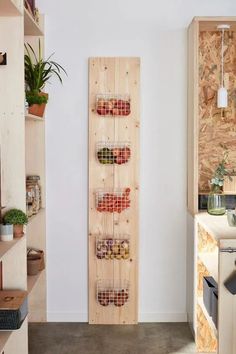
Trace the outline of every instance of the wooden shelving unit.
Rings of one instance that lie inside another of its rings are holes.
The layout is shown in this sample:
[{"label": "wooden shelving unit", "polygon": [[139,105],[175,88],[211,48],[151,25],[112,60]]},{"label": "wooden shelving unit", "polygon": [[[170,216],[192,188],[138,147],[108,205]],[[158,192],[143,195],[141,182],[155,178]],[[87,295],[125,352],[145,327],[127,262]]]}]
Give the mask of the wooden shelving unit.
[{"label": "wooden shelving unit", "polygon": [[7,0],[1,0],[0,5],[0,11],[1,17],[6,16],[22,16],[22,6],[21,1]]},{"label": "wooden shelving unit", "polygon": [[[195,17],[189,27],[188,96],[188,224],[187,255],[188,259],[187,274],[187,307],[189,323],[194,331],[198,352],[216,352],[220,354],[236,354],[236,335],[234,329],[236,325],[236,300],[224,286],[225,281],[235,269],[235,253],[222,252],[222,249],[231,248],[236,250],[236,229],[228,225],[227,216],[212,216],[205,212],[199,212],[198,196],[209,190],[209,181],[212,177],[213,173],[222,157],[222,149],[219,144],[223,142],[228,146],[230,155],[229,159],[232,169],[236,166],[236,156],[235,141],[236,137],[235,124],[235,107],[233,86],[228,84],[236,80],[234,65],[236,58],[236,48],[235,44],[236,32],[236,17]],[[218,283],[218,331],[215,327],[205,308],[203,301],[203,276],[212,276]],[[227,109],[221,109],[217,108],[217,90],[219,86],[221,62],[220,63],[221,33],[216,29],[219,24],[230,24],[230,31],[225,31],[224,38],[225,43],[224,54],[226,63],[224,77],[229,99]]]},{"label": "wooden shelving unit", "polygon": [[0,260],[3,257],[10,251],[15,247],[17,246],[18,242],[22,240],[22,239],[18,238],[20,239],[14,239],[13,241],[5,242],[0,242]]},{"label": "wooden shelving unit", "polygon": [[32,276],[28,276],[27,279],[27,285],[28,293],[30,294],[34,287],[37,283],[39,279],[42,275],[44,271],[42,271],[37,274],[38,275]]},{"label": "wooden shelving unit", "polygon": [[25,36],[43,36],[43,31],[39,24],[38,25],[32,16],[27,9],[24,8],[24,30]]},{"label": "wooden shelving unit", "polygon": [[[27,226],[27,247],[32,248],[42,249],[46,258],[46,213],[45,190],[45,117],[41,118],[30,114],[25,114],[25,146],[26,168],[26,175],[36,175],[40,176],[41,198],[41,208],[37,214],[29,218],[29,222]],[[27,280],[29,296],[29,322],[43,322],[47,320],[46,311],[46,271],[43,271],[34,277],[29,275]],[[40,18],[40,25],[37,25],[30,14],[25,9],[25,42],[29,43],[34,49],[37,54],[38,52],[38,40],[40,39],[42,50],[44,47],[44,35],[43,37],[44,19],[42,15]]]},{"label": "wooden shelving unit", "polygon": [[[24,35],[23,0],[2,0],[0,3],[0,40],[2,48],[6,51],[8,58],[7,66],[1,66],[1,79],[4,84],[0,89],[1,104],[0,107],[0,129],[1,171],[1,206],[5,206],[2,212],[15,207],[25,211],[26,207],[25,188],[25,151],[24,140],[25,132],[24,103]],[[9,242],[0,242],[0,257],[2,265],[2,289],[12,289],[27,290],[26,248],[26,236]],[[26,318],[20,329],[15,331],[0,332],[0,352],[6,354],[19,353],[24,354],[28,354],[28,318]]]},{"label": "wooden shelving unit", "polygon": [[34,115],[28,114],[27,115],[26,113],[25,118],[27,121],[44,122],[44,118],[43,117],[39,117]]}]

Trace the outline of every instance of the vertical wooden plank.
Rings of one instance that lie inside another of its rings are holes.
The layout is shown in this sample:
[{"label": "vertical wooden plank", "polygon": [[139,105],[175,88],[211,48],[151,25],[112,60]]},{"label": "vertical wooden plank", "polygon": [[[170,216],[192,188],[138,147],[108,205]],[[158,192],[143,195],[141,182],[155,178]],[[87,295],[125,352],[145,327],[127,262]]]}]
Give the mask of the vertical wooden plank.
[{"label": "vertical wooden plank", "polygon": [[199,24],[197,19],[193,19],[188,31],[188,141],[187,145],[188,155],[187,157],[188,161],[188,193],[187,198],[188,208],[189,212],[193,215],[198,212],[198,42]]},{"label": "vertical wooden plank", "polygon": [[[227,253],[219,252],[219,280],[218,284],[219,290],[218,300],[219,298],[218,311],[218,335],[219,339],[218,350],[219,354],[236,354],[236,297],[229,292],[225,287],[224,283],[236,268],[235,265],[236,257],[236,253]],[[225,239],[220,241],[220,249],[229,247],[236,248],[236,239]]]},{"label": "vertical wooden plank", "polygon": [[[138,262],[137,258],[138,244],[138,210],[139,176],[139,82],[140,63],[139,58],[91,58],[89,64],[89,323],[114,324],[137,323],[138,285]],[[130,234],[131,255],[129,260],[97,260],[95,252],[96,235],[106,234],[114,235],[119,234]],[[120,279],[130,281],[130,298],[128,303],[120,307],[111,306],[102,307],[96,300],[96,282],[100,279]],[[106,189],[131,188],[131,208],[119,214],[102,213],[96,212],[94,191],[99,188]],[[96,161],[95,152],[95,146],[98,141],[126,141],[131,143],[131,158],[128,164],[118,165],[101,165]],[[131,98],[131,114],[127,117],[99,117],[95,110],[96,94],[118,94],[129,94]]]}]

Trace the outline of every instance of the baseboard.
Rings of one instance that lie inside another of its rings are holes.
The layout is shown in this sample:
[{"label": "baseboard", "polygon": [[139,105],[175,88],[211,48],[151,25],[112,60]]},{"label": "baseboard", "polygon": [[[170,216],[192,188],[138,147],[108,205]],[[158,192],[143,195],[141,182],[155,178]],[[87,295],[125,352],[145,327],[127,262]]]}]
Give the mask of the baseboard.
[{"label": "baseboard", "polygon": [[[187,322],[187,314],[185,313],[140,313],[139,316],[139,322],[144,322],[142,323],[149,322]],[[60,313],[48,312],[47,317],[48,322],[88,322],[88,314],[86,313]]]},{"label": "baseboard", "polygon": [[139,322],[145,323],[146,322],[187,322],[187,314],[185,313],[140,313],[139,316]]},{"label": "baseboard", "polygon": [[70,313],[66,312],[60,313],[52,312],[48,312],[47,314],[47,318],[48,322],[88,322],[88,314],[86,313]]}]

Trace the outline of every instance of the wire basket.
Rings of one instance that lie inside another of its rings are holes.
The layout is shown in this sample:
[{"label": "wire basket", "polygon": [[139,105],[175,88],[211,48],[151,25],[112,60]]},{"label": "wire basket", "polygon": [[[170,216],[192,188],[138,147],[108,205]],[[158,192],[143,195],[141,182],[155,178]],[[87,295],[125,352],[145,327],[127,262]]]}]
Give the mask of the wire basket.
[{"label": "wire basket", "polygon": [[99,212],[120,213],[125,210],[129,208],[131,203],[130,198],[130,188],[126,188],[121,190],[119,189],[114,190],[110,191],[98,190],[96,193],[96,210]]},{"label": "wire basket", "polygon": [[96,111],[98,115],[103,116],[108,116],[112,117],[116,116],[121,117],[126,117],[130,114],[131,110],[130,103],[130,96],[128,95],[103,94],[102,94],[100,94],[96,96]]},{"label": "wire basket", "polygon": [[115,235],[114,237],[112,236],[97,236],[96,239],[96,257],[99,259],[114,260],[112,259],[123,260],[129,259],[130,255],[130,243],[129,236],[127,235]]},{"label": "wire basket", "polygon": [[98,142],[96,146],[96,153],[97,159],[99,163],[107,165],[108,164],[115,164],[119,165],[128,163],[130,159],[131,155],[131,146],[130,142]]},{"label": "wire basket", "polygon": [[118,307],[124,306],[128,301],[129,299],[129,291],[130,285],[129,281],[125,280],[99,280],[97,283],[97,300],[99,304],[103,306],[114,305]]}]

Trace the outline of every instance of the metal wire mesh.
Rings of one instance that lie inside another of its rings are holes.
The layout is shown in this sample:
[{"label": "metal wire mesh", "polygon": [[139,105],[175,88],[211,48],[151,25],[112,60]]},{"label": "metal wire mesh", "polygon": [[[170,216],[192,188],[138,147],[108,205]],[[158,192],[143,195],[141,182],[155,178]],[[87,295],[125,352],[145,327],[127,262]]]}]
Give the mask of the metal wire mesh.
[{"label": "metal wire mesh", "polygon": [[120,260],[124,260],[129,259],[130,255],[130,243],[129,236],[127,235],[118,235],[110,236],[106,235],[108,236],[97,236],[96,239],[96,256],[98,259],[115,260],[113,259]]},{"label": "metal wire mesh", "polygon": [[124,306],[128,301],[129,299],[129,291],[130,285],[129,281],[125,280],[99,280],[97,283],[97,300],[99,304],[103,306],[114,305],[118,307]]},{"label": "metal wire mesh", "polygon": [[97,159],[99,163],[107,165],[108,164],[117,164],[119,165],[128,163],[130,159],[131,155],[131,146],[130,142],[98,142],[96,145],[96,153]]},{"label": "metal wire mesh", "polygon": [[130,198],[130,188],[127,188],[122,190],[118,189],[110,191],[98,190],[96,193],[96,210],[100,212],[120,213],[125,210],[129,208],[131,203]]},{"label": "metal wire mesh", "polygon": [[96,111],[98,115],[103,116],[113,116],[126,117],[130,114],[131,110],[130,97],[129,95],[125,95],[105,94],[100,94],[96,96]]}]

